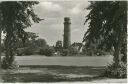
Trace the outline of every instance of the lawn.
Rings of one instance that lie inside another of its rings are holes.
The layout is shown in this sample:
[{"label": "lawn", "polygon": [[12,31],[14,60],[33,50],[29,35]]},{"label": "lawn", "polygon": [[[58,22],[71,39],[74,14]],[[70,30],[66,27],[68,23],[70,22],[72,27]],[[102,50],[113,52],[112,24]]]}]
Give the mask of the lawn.
[{"label": "lawn", "polygon": [[4,70],[0,72],[2,72],[0,76],[0,81],[3,82],[79,82],[77,81],[84,82],[118,82],[123,83],[121,82],[126,82],[126,79],[120,79],[120,81],[116,79],[111,79],[111,81],[107,78],[99,77],[100,74],[102,74],[106,65],[112,62],[112,58],[111,56],[97,57],[61,57],[53,57],[35,56],[24,56],[22,57],[16,57],[16,59],[18,62],[20,66],[19,70]]},{"label": "lawn", "polygon": [[23,66],[23,65],[27,66],[28,65],[54,65],[69,66],[105,66],[110,63],[112,62],[112,56],[95,56],[97,57],[91,56],[72,56],[66,57],[68,56],[64,57],[60,56],[50,57],[35,55],[36,56],[24,56],[20,57],[22,56],[17,56],[16,59],[17,60],[19,65]]}]

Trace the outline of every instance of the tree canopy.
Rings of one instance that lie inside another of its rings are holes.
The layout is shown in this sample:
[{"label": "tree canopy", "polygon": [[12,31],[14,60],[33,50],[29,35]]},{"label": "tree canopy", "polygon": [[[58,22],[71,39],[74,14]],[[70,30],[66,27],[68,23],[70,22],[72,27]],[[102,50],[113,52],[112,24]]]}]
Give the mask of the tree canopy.
[{"label": "tree canopy", "polygon": [[[113,46],[114,50],[114,57],[116,62],[118,63],[119,61],[119,54],[120,54],[122,49],[124,49],[123,45],[124,46],[126,51],[127,39],[127,1],[92,1],[91,0],[90,5],[87,9],[91,11],[89,13],[86,17],[86,21],[84,22],[89,24],[88,29],[84,36],[83,41],[84,42],[88,43],[88,45],[93,42],[94,43],[98,41],[98,45],[100,48],[105,47],[107,49],[111,49]],[[128,52],[124,51],[125,55],[124,53],[125,56],[126,54]]]},{"label": "tree canopy", "polygon": [[27,37],[27,34],[24,29],[30,27],[34,21],[34,23],[40,23],[38,22],[42,20],[36,15],[34,11],[33,6],[39,3],[40,2],[34,1],[12,1],[14,2],[6,1],[2,1],[0,4],[0,16],[1,14],[0,25],[1,27],[3,32],[7,35],[5,36],[5,40],[4,44],[5,42],[6,57],[10,65],[12,61],[13,63],[13,59],[14,53],[17,47],[16,43],[20,41],[18,40],[22,40],[24,42]]}]

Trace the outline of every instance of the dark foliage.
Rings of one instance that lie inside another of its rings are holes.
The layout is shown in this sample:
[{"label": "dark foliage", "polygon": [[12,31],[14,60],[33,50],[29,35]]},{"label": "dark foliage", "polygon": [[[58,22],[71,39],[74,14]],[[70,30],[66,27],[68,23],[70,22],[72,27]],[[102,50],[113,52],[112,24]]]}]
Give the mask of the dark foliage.
[{"label": "dark foliage", "polygon": [[115,63],[114,63],[110,65],[107,66],[103,75],[103,76],[113,78],[127,78],[127,65],[122,62],[118,65],[117,67]]},{"label": "dark foliage", "polygon": [[[126,36],[127,38],[127,2],[125,1],[94,1],[94,2],[92,1],[90,5],[87,9],[91,11],[89,13],[86,17],[86,19],[85,23],[88,22],[89,24],[89,28],[85,34],[84,37],[83,42],[86,42],[85,46],[91,46],[91,44],[94,44],[99,47],[96,47],[102,49],[106,48],[107,50],[111,50],[114,46],[114,51],[116,56],[114,56],[115,58],[119,56],[120,55],[116,54],[122,50],[123,53],[125,57],[126,55],[126,48],[120,47],[122,46],[126,46],[127,42],[125,41],[127,41]],[[125,50],[123,50],[124,48]]]},{"label": "dark foliage", "polygon": [[29,48],[25,48],[23,54],[26,55],[33,55],[35,50],[34,48],[28,47]]},{"label": "dark foliage", "polygon": [[[92,44],[96,44],[98,47],[100,49],[113,50],[114,54],[113,52],[114,60],[114,64],[109,66],[106,70],[106,76],[113,77],[121,77],[121,78],[126,76],[126,67],[121,64],[119,64],[123,62],[125,64],[128,62],[126,61],[127,55],[127,49],[125,48],[127,45],[127,1],[92,1],[90,5],[87,9],[91,11],[89,13],[86,17],[86,19],[85,23],[88,22],[89,24],[88,29],[84,36],[83,41],[84,42],[86,42],[85,46],[90,46]],[[123,55],[123,56],[121,55],[122,53]]]},{"label": "dark foliage", "polygon": [[62,41],[57,41],[55,47],[54,47],[56,52],[62,52],[63,47],[62,46]]},{"label": "dark foliage", "polygon": [[63,49],[61,55],[64,56],[71,56],[78,55],[79,54],[79,50],[75,47],[72,46],[67,49]]},{"label": "dark foliage", "polygon": [[61,54],[62,56],[66,56],[69,55],[69,50],[67,49],[63,49]]},{"label": "dark foliage", "polygon": [[8,61],[11,61],[5,58],[7,57],[3,57],[2,61],[1,66],[3,69],[18,69],[19,67],[19,66],[16,61],[13,61],[12,65],[11,63],[10,65]]},{"label": "dark foliage", "polygon": [[69,50],[69,55],[78,55],[79,52],[77,48],[75,47],[71,47],[67,50]]},{"label": "dark foliage", "polygon": [[41,48],[39,52],[40,55],[45,55],[45,49],[47,48]]},{"label": "dark foliage", "polygon": [[82,51],[82,53],[88,56],[103,56],[109,54],[111,53],[109,52],[107,52],[107,51],[95,48],[90,48],[92,47],[86,48],[85,45]]},{"label": "dark foliage", "polygon": [[[40,2],[34,1],[12,1],[14,2],[6,1],[2,1],[0,4],[0,13],[1,17],[0,22],[1,24],[0,25],[4,34],[6,34],[4,43],[5,47],[5,49],[6,53],[5,51],[7,61],[5,62],[10,62],[7,64],[12,64],[14,60],[13,57],[14,59],[15,52],[18,46],[18,42],[20,41],[25,42],[25,41],[27,38],[27,34],[24,29],[30,27],[32,24],[32,22],[39,23],[40,20],[41,22],[41,20],[35,13],[33,9],[33,5],[35,5],[39,3]],[[12,61],[9,61],[10,60]]]},{"label": "dark foliage", "polygon": [[42,55],[49,56],[53,56],[55,52],[54,48],[52,47],[48,47],[40,49],[40,54]]}]

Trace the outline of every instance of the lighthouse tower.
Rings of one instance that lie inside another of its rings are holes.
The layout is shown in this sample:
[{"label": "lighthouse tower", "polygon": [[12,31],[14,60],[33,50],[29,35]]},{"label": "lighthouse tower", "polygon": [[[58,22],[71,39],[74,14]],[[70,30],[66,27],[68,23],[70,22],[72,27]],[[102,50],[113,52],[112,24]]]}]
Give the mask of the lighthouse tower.
[{"label": "lighthouse tower", "polygon": [[65,17],[64,20],[64,32],[63,41],[63,45],[64,49],[67,49],[71,44],[71,22],[69,17]]}]

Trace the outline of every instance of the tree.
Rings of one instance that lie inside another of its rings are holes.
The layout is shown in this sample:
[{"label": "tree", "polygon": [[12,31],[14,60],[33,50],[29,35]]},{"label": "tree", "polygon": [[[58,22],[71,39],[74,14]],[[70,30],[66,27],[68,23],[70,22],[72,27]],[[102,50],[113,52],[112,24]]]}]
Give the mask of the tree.
[{"label": "tree", "polygon": [[50,46],[47,46],[41,49],[40,50],[40,54],[42,55],[49,56],[53,56],[55,52],[54,47]]},{"label": "tree", "polygon": [[59,41],[59,39],[56,43],[55,47],[55,51],[63,52],[62,51],[63,47],[62,46],[62,41]]},{"label": "tree", "polygon": [[[83,40],[83,42],[87,42],[88,40],[88,43],[95,42],[95,40],[98,40],[99,42],[99,46],[100,48],[104,47],[109,50],[113,48],[114,50],[114,63],[117,69],[117,67],[121,64],[120,63],[125,61],[120,59],[122,59],[121,55],[121,50],[125,48],[122,46],[127,46],[127,1],[96,1],[94,2],[89,2],[91,3],[89,7],[86,9],[90,10],[90,13],[86,16],[86,20],[85,23],[88,22],[89,22],[89,28],[85,34]],[[124,52],[123,50],[123,57],[127,57],[126,50],[127,52],[126,47]]]},{"label": "tree", "polygon": [[5,45],[6,55],[5,59],[7,63],[6,63],[7,68],[12,65],[12,64],[14,60],[14,55],[17,48],[17,47],[16,43],[20,41],[21,39],[24,43],[27,37],[27,35],[24,29],[31,26],[32,24],[32,22],[39,23],[40,20],[41,22],[41,20],[35,13],[33,9],[33,5],[38,4],[38,2],[36,1],[15,1],[11,2],[7,1],[4,1],[0,3],[0,11],[2,19],[1,22],[0,27],[1,25],[2,31],[6,34],[5,39],[5,43],[4,41]]},{"label": "tree", "polygon": [[1,53],[2,49],[1,44],[1,27],[0,30],[0,69],[1,67]]},{"label": "tree", "polygon": [[25,41],[24,42],[23,44],[22,40],[19,40],[16,45],[17,45],[16,54],[16,55],[20,56],[25,55],[31,55],[35,52],[32,51],[34,51],[36,46],[35,44],[36,38],[37,40],[38,35],[35,34],[37,33],[27,32],[26,33],[26,37],[27,37]]},{"label": "tree", "polygon": [[83,45],[84,44],[75,42],[70,46],[75,47],[76,47],[76,48],[79,52],[80,50]]},{"label": "tree", "polygon": [[107,53],[107,55],[109,51],[110,52],[112,50],[107,51],[102,45],[102,49],[101,47],[100,49],[98,45],[101,44],[97,41],[99,40],[94,40],[94,42],[92,42],[86,41],[86,43],[83,48],[82,50],[83,54],[85,54],[91,56],[97,56],[95,55],[99,56],[104,55]]},{"label": "tree", "polygon": [[36,40],[35,39],[35,43],[36,47],[41,47],[39,48],[43,47],[46,47],[47,45],[47,43],[45,39],[40,38]]},{"label": "tree", "polygon": [[70,56],[74,55],[72,56],[77,55],[78,55],[79,51],[77,47],[75,47],[71,46],[70,48],[69,46],[68,52],[69,50],[69,55],[72,55]]},{"label": "tree", "polygon": [[26,36],[27,38],[24,43],[24,46],[22,47],[29,47],[34,48],[35,46],[35,42],[37,38],[38,37],[39,37],[36,33],[30,32],[25,32],[28,34]]},{"label": "tree", "polygon": [[32,55],[37,53],[38,55],[40,51],[40,49],[45,48],[48,46],[46,40],[41,38],[38,38],[38,35],[36,33],[28,32],[27,33],[27,38],[24,43],[23,45],[22,41],[19,41],[18,44],[17,53],[15,53],[19,56],[26,55]]}]

